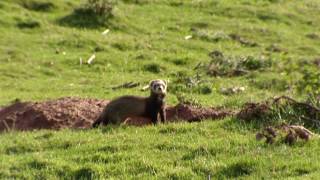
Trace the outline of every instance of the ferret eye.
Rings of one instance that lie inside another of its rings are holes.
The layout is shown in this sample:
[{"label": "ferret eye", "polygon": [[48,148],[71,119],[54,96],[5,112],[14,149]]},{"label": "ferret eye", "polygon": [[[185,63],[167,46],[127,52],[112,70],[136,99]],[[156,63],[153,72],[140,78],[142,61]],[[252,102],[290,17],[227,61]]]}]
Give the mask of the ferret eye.
[{"label": "ferret eye", "polygon": [[156,90],[157,89],[157,85],[155,85],[157,84],[153,85],[153,89]]}]

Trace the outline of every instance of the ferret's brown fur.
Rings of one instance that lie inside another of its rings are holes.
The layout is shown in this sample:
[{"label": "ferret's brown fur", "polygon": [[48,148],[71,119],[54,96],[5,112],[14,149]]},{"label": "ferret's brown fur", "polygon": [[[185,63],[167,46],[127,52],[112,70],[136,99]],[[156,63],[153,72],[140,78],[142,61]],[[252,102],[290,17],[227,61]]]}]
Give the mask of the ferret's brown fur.
[{"label": "ferret's brown fur", "polygon": [[[164,100],[166,93],[160,93],[155,91],[152,86],[154,82],[151,82],[151,93],[149,97],[129,96],[123,96],[116,99],[110,102],[105,108],[101,114],[98,118],[93,124],[92,126],[95,127],[102,123],[103,125],[112,124],[119,124],[125,121],[129,117],[135,117],[139,116],[141,117],[150,118],[155,125],[158,121],[158,114],[160,114],[161,122],[166,122],[165,106],[165,102]],[[167,89],[164,87],[164,91]],[[163,84],[166,86],[166,83]]]}]

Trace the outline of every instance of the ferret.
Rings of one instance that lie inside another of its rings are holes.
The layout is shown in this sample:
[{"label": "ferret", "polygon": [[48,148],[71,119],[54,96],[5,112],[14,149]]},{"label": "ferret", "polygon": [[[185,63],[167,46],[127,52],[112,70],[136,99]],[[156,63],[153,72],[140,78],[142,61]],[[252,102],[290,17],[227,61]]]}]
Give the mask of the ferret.
[{"label": "ferret", "polygon": [[165,105],[164,97],[165,98],[167,91],[167,82],[164,80],[154,80],[150,82],[150,97],[128,96],[123,96],[116,99],[107,104],[103,111],[96,121],[92,125],[92,127],[98,127],[102,123],[103,125],[112,124],[118,124],[122,123],[129,117],[141,117],[150,118],[155,125],[158,121],[158,114],[160,114],[161,121],[163,124],[166,120]]}]

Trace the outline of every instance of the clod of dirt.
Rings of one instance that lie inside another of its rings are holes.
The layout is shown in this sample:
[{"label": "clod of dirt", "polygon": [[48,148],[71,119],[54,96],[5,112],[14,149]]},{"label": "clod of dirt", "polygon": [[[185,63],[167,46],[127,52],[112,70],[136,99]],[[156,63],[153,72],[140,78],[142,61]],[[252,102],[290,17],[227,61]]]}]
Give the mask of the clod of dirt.
[{"label": "clod of dirt", "polygon": [[290,130],[288,134],[285,136],[284,141],[286,143],[290,145],[293,145],[297,140],[297,136],[295,132],[291,130]]},{"label": "clod of dirt", "polygon": [[256,134],[256,140],[259,141],[263,139],[264,136],[265,135],[259,132]]},{"label": "clod of dirt", "polygon": [[[66,97],[60,99],[41,102],[24,102],[16,101],[11,105],[6,107],[0,108],[0,131],[15,129],[18,130],[47,129],[78,128],[90,128],[94,120],[99,116],[103,109],[109,101],[108,100],[88,99]],[[178,104],[177,106],[167,108],[167,118],[168,122],[181,121],[189,121],[187,122],[200,121],[206,119],[219,119],[233,114],[233,112],[222,108],[202,108],[189,105]],[[124,123],[131,125],[142,125],[151,124],[151,120],[147,118],[133,117],[127,119]]]},{"label": "clod of dirt", "polygon": [[280,127],[289,134],[285,135],[284,142],[290,145],[293,145],[299,138],[303,140],[308,141],[314,134],[309,130],[302,126],[294,125],[287,125],[285,124]]},{"label": "clod of dirt", "polygon": [[270,135],[273,137],[276,137],[277,135],[277,133],[275,129],[271,127],[267,127],[266,129],[265,127],[265,131]]},{"label": "clod of dirt", "polygon": [[320,68],[320,58],[318,58],[314,60],[314,64],[318,67]]},{"label": "clod of dirt", "polygon": [[266,139],[265,143],[270,144],[274,143],[277,139],[279,139],[286,144],[293,145],[299,138],[305,141],[308,141],[314,134],[309,130],[302,126],[282,124],[282,125],[275,127],[268,126],[261,131],[256,134],[256,140],[260,140],[264,138]]},{"label": "clod of dirt", "polygon": [[266,143],[269,144],[273,144],[275,142],[274,138],[273,138],[269,136],[267,136],[266,139]]},{"label": "clod of dirt", "polygon": [[258,141],[263,139],[264,137],[266,140],[265,142],[268,144],[273,144],[275,141],[275,139],[277,135],[278,134],[276,129],[270,126],[267,127],[262,130],[262,132],[258,132],[256,135],[256,140],[258,140]]},{"label": "clod of dirt", "polygon": [[298,136],[299,138],[304,140],[307,141],[314,135],[311,131],[306,128],[302,126],[296,125],[282,125],[281,128],[285,130],[285,131],[290,133],[291,132],[295,134],[297,138]]}]

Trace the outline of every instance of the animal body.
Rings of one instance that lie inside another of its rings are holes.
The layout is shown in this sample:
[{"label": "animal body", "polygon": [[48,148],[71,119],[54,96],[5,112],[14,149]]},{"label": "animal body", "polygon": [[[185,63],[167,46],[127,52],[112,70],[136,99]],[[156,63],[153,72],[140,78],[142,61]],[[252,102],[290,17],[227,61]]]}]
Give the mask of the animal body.
[{"label": "animal body", "polygon": [[92,126],[95,127],[99,126],[101,124],[105,125],[110,124],[119,124],[125,121],[129,117],[136,117],[138,116],[143,117],[150,118],[155,125],[158,121],[158,116],[160,113],[161,122],[165,123],[166,119],[165,108],[165,103],[164,99],[166,95],[167,86],[167,82],[163,80],[154,80],[150,82],[150,97],[128,96],[123,96],[116,99],[107,104],[103,111],[96,121],[94,122]]}]

